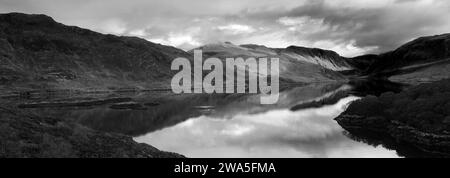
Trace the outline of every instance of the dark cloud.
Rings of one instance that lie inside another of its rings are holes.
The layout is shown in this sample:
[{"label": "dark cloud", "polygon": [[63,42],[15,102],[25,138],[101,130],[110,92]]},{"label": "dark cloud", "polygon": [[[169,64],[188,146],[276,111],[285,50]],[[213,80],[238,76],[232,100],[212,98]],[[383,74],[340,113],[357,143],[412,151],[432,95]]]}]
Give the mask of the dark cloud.
[{"label": "dark cloud", "polygon": [[[450,21],[447,20],[450,13],[449,2],[441,0],[432,1],[420,0],[399,0],[380,6],[350,6],[335,6],[331,5],[324,0],[309,0],[304,4],[295,8],[285,12],[273,11],[260,11],[252,13],[247,13],[246,16],[254,21],[259,19],[271,23],[276,20],[284,17],[288,19],[295,20],[308,19],[298,23],[300,24],[291,23],[290,27],[301,26],[297,30],[286,33],[286,38],[295,38],[301,41],[309,41],[311,44],[318,41],[328,41],[334,44],[352,44],[358,48],[365,48],[364,53],[378,53],[392,50],[404,43],[417,37],[450,32]],[[317,26],[321,28],[307,28],[312,26]]]},{"label": "dark cloud", "polygon": [[178,0],[110,0],[106,1],[98,0],[42,0],[38,2],[34,0],[24,0],[18,1],[0,0],[0,12],[7,12],[16,11],[30,13],[41,13],[50,15],[60,22],[83,27],[106,33],[139,36],[149,40],[179,47],[187,50],[196,46],[221,41],[231,41],[237,44],[246,43],[255,43],[275,47],[285,47],[291,45],[299,45],[311,47],[318,47],[335,50],[343,55],[350,56],[366,53],[377,53],[391,50],[408,41],[420,36],[431,35],[449,32],[450,28],[450,2],[446,0],[298,0],[198,0],[194,1]]},{"label": "dark cloud", "polygon": [[[432,35],[439,32],[441,27],[448,27],[448,22],[447,13],[449,9],[442,8],[436,4],[432,4],[420,6],[401,6],[394,4],[386,7],[372,8],[354,8],[348,7],[344,8],[327,6],[324,1],[314,1],[314,3],[297,8],[286,14],[289,16],[307,16],[317,19],[323,19],[323,24],[329,26],[336,27],[336,28],[314,33],[304,38],[311,40],[323,39],[346,41],[355,40],[355,45],[359,47],[365,47],[376,46],[380,47],[374,52],[392,50],[412,38],[422,35]],[[413,2],[410,0],[407,2]]]}]

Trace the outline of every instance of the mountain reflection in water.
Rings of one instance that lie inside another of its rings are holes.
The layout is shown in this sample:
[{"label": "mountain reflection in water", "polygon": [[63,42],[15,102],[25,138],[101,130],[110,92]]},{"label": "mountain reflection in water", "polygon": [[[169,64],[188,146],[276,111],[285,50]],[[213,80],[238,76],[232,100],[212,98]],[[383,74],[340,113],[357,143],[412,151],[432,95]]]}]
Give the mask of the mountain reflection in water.
[{"label": "mountain reflection in water", "polygon": [[[124,134],[134,137],[136,141],[150,144],[162,150],[175,152],[190,157],[398,157],[395,151],[391,151],[381,146],[374,146],[361,142],[345,134],[343,129],[333,119],[346,109],[347,104],[359,98],[351,95],[363,96],[365,83],[354,85],[338,83],[319,83],[307,85],[281,89],[278,103],[271,105],[260,105],[260,95],[236,94],[188,94],[176,95],[170,92],[125,93],[116,93],[104,96],[88,96],[97,99],[115,97],[130,97],[134,102],[142,105],[145,109],[112,109],[109,104],[84,107],[67,107],[55,108],[47,107],[25,109],[40,115],[71,120],[96,130]],[[47,101],[57,101],[62,98],[67,101],[67,97],[63,97],[32,99]],[[19,100],[9,103],[14,104],[28,102]],[[78,100],[72,96],[70,100]]]},{"label": "mountain reflection in water", "polygon": [[348,104],[359,98],[351,96],[341,99],[338,103],[317,108],[294,111],[287,109],[277,109],[255,114],[238,114],[229,119],[218,118],[213,116],[203,116],[191,118],[183,122],[171,127],[134,138],[136,141],[151,144],[160,149],[180,153],[190,157],[397,157],[395,151],[391,151],[381,147],[375,147],[362,143],[351,140],[343,134],[343,130],[333,119],[346,109]]}]

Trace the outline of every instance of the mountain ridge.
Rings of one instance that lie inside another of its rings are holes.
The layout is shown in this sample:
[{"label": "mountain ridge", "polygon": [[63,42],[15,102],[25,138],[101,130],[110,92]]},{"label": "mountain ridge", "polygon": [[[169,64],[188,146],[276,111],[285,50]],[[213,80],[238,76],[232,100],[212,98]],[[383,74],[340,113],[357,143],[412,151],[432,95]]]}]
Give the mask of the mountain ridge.
[{"label": "mountain ridge", "polygon": [[[204,45],[193,49],[187,52],[191,53],[195,50],[202,50],[206,51],[206,55],[213,56],[220,52],[225,53],[232,56],[235,55],[248,55],[252,54],[256,57],[261,57],[273,55],[279,55],[288,53],[292,53],[301,55],[297,57],[303,58],[312,57],[312,58],[317,57],[318,59],[307,60],[303,59],[305,61],[313,64],[320,65],[325,68],[336,71],[351,70],[351,66],[347,62],[344,57],[340,56],[339,54],[334,51],[317,48],[312,48],[297,46],[292,45],[285,48],[273,48],[267,47],[263,45],[253,44],[248,44],[236,45],[230,42],[218,42]],[[243,50],[243,52],[233,54],[234,51],[229,50]],[[324,64],[329,62],[329,65]],[[264,54],[258,54],[258,52],[262,53]]]},{"label": "mountain ridge", "polygon": [[73,26],[67,26],[55,21],[50,17],[45,15],[31,15],[18,13],[0,14],[0,81],[3,87],[8,86],[38,89],[43,88],[78,88],[83,89],[92,87],[101,89],[116,88],[129,86],[141,88],[167,87],[166,81],[170,78],[173,73],[170,69],[171,60],[177,57],[190,57],[188,53],[176,48],[153,43],[136,37],[128,37],[103,34]]},{"label": "mountain ridge", "polygon": [[[46,15],[38,14],[7,13],[0,16],[0,90],[34,90],[51,89],[102,90],[139,89],[170,88],[170,78],[177,72],[170,70],[171,61],[177,57],[193,58],[192,50],[187,52],[177,48],[154,43],[137,37],[119,36],[100,33],[74,26],[67,26]],[[262,45],[252,44],[236,45],[230,42],[210,44],[195,48],[203,50],[205,57],[217,57],[221,58],[232,57],[277,57],[281,59],[280,66],[280,77],[287,81],[302,83],[337,81],[348,78],[342,74],[348,71],[356,71],[363,75],[371,75],[406,66],[439,60],[450,57],[450,34],[443,34],[434,36],[422,37],[412,41],[390,52],[377,55],[370,54],[351,58],[346,58],[331,50],[293,46],[285,48],[270,48]]]},{"label": "mountain ridge", "polygon": [[[339,71],[348,69],[348,65],[343,61],[342,65],[335,65],[334,62],[329,62],[334,60],[333,58],[326,55],[321,56],[321,54],[327,53],[338,55],[334,52],[316,49],[316,51],[308,51],[309,48],[303,48],[309,53],[301,51],[294,47],[286,48],[270,48],[262,45],[252,44],[236,45],[229,42],[221,42],[204,45],[187,52],[193,54],[194,50],[202,50],[204,58],[213,57],[223,60],[227,58],[241,58],[246,59],[251,57],[256,59],[261,58],[278,58],[279,60],[280,78],[289,81],[297,83],[304,83],[327,82],[344,80],[345,78]],[[255,75],[259,75],[257,71],[250,71]],[[337,60],[341,60],[343,58],[336,58]],[[242,70],[245,70],[242,66]]]},{"label": "mountain ridge", "polygon": [[450,33],[446,33],[438,35],[426,36],[417,38],[391,51],[379,54],[370,54],[359,56],[352,58],[347,59],[353,66],[361,71],[365,75],[372,75],[384,72],[384,71],[399,68],[406,66],[434,62],[450,58]]}]

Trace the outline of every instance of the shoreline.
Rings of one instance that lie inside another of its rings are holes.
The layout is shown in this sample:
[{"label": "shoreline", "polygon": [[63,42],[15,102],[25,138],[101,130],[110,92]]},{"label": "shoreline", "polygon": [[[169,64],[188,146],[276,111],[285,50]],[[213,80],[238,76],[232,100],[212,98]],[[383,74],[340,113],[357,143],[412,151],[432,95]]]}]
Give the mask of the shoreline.
[{"label": "shoreline", "polygon": [[[381,134],[392,138],[395,145],[408,144],[427,154],[439,157],[450,157],[450,118],[448,110],[450,105],[448,90],[450,87],[450,79],[411,87],[398,93],[385,93],[378,97],[373,96],[369,96],[350,104],[346,111],[340,115],[335,119],[339,125],[351,134],[362,139],[372,139],[363,132],[372,132]],[[379,137],[376,142],[380,141]],[[422,114],[427,112],[427,115]]]},{"label": "shoreline", "polygon": [[44,158],[48,157],[57,158],[186,158],[180,154],[162,151],[148,144],[135,142],[132,137],[114,133],[100,132],[63,119],[36,116],[32,114],[12,108],[0,107],[0,157],[29,158]]}]

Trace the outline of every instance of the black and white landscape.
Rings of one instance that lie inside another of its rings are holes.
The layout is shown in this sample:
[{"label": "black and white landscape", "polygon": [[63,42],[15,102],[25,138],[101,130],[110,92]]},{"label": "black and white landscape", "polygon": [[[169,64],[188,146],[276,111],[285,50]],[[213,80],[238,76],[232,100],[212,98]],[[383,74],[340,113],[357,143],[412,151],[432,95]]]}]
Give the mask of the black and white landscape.
[{"label": "black and white landscape", "polygon": [[[43,1],[39,4],[33,1],[0,1],[0,157],[42,158],[65,157],[101,158],[118,157],[134,158],[275,157],[299,158],[316,157],[450,157],[450,20],[450,2],[443,0],[410,0],[350,1],[343,2],[325,0],[315,1],[282,0],[278,1],[185,1],[112,1],[107,4],[97,1]],[[203,50],[203,58],[214,57],[224,60],[229,57],[275,57],[280,59],[280,95],[277,104],[263,105],[259,102],[260,94],[174,94],[169,83],[177,71],[171,70],[171,61],[181,56],[193,61],[194,50]]]}]

